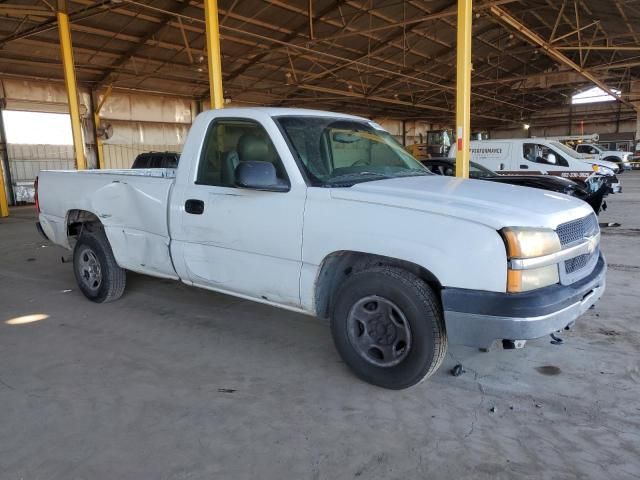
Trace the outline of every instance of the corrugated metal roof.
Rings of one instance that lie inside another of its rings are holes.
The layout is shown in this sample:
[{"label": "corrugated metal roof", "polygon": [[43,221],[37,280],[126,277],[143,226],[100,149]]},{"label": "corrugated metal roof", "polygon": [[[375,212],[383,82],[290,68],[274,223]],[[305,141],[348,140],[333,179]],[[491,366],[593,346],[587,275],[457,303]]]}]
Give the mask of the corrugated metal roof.
[{"label": "corrugated metal roof", "polygon": [[[311,16],[308,0],[219,0],[225,97],[239,103],[331,109],[361,114],[402,118],[425,118],[435,122],[451,120],[455,101],[455,1],[385,0],[312,0]],[[494,0],[475,1],[473,56],[473,123],[488,126],[517,121],[540,109],[565,103],[573,92],[589,83],[579,75],[565,75],[566,69],[493,16],[487,7],[497,5],[574,61],[628,96],[628,83],[640,75],[640,4],[616,0],[570,2]],[[208,96],[203,4],[195,1],[159,0],[126,0],[108,1],[72,0],[69,7],[78,81],[96,90],[108,86],[200,98]],[[0,74],[53,79],[62,79],[55,16],[47,5],[53,2],[13,0],[10,6],[0,4]]]}]

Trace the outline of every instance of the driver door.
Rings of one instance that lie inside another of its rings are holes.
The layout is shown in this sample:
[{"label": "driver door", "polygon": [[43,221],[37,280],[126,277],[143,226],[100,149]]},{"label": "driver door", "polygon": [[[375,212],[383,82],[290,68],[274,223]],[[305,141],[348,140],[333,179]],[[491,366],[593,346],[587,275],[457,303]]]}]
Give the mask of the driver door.
[{"label": "driver door", "polygon": [[274,163],[279,180],[290,181],[280,156],[285,153],[277,150],[264,127],[257,120],[220,117],[212,121],[207,130],[195,175],[177,194],[181,201],[180,226],[174,236],[182,263],[176,267],[185,271],[186,279],[196,285],[266,301],[300,306],[299,283],[301,259],[303,214],[306,190],[303,185],[291,185],[288,192],[261,191],[235,187],[235,166],[244,161],[266,161]]}]

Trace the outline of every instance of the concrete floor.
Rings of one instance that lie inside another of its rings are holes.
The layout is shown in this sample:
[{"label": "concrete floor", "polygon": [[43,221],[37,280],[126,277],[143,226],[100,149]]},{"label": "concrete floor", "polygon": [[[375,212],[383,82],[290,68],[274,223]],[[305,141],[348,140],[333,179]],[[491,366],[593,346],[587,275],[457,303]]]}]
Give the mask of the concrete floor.
[{"label": "concrete floor", "polygon": [[[87,301],[77,289],[70,264],[60,263],[61,249],[46,245],[35,232],[33,207],[13,209],[11,218],[0,221],[0,479],[343,479],[491,478],[616,479],[640,478],[640,171],[622,175],[624,193],[609,198],[609,209],[600,220],[622,223],[620,227],[604,228],[602,244],[609,264],[608,291],[599,305],[583,317],[561,346],[549,344],[549,337],[530,342],[524,350],[483,353],[468,348],[452,347],[441,370],[428,381],[406,391],[386,391],[360,382],[351,375],[334,350],[326,322],[162,280],[129,274],[126,295],[116,303],[97,305]],[[48,314],[45,320],[22,324],[6,324],[10,319],[31,314]],[[469,373],[455,379],[448,371],[461,360]]]}]

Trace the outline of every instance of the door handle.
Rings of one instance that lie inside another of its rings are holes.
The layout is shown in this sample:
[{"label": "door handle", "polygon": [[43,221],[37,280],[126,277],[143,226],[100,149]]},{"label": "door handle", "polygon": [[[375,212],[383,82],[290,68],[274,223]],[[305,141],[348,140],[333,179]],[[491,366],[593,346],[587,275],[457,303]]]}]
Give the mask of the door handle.
[{"label": "door handle", "polygon": [[524,164],[520,164],[520,168],[523,169],[528,169],[529,167],[528,165]]},{"label": "door handle", "polygon": [[204,212],[204,203],[202,200],[192,199],[188,199],[185,203],[185,210],[187,213],[199,215]]}]

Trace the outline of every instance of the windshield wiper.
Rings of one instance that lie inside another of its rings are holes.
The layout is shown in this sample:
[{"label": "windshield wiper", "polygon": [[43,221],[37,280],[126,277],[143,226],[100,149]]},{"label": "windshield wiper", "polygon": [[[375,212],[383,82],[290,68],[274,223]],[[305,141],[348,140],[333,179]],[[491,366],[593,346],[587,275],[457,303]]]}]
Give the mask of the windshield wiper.
[{"label": "windshield wiper", "polygon": [[325,180],[325,183],[331,185],[346,183],[349,183],[350,180],[355,181],[361,180],[366,181],[380,179],[385,179],[392,178],[390,176],[375,172],[364,171],[360,172],[347,173],[335,176]]},{"label": "windshield wiper", "polygon": [[390,178],[398,177],[417,176],[425,176],[434,175],[431,172],[414,169],[408,169],[410,170],[405,170],[397,172],[391,177]]}]

